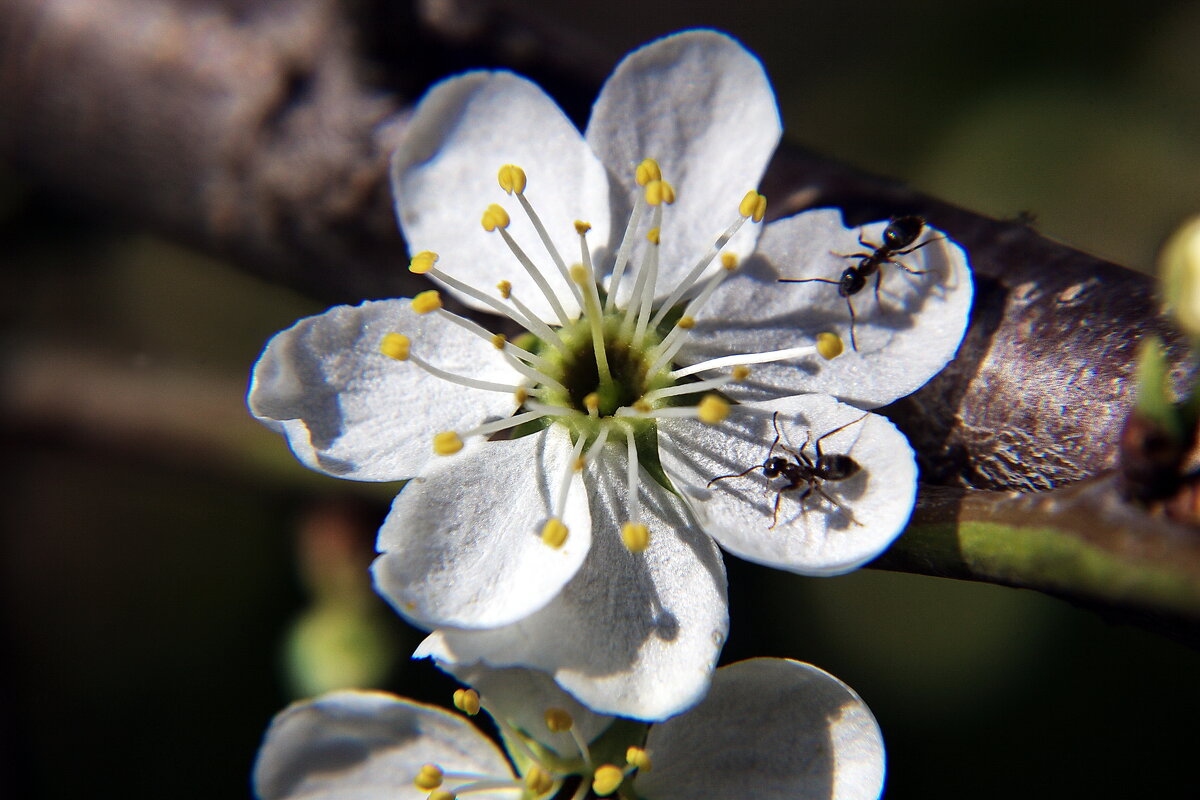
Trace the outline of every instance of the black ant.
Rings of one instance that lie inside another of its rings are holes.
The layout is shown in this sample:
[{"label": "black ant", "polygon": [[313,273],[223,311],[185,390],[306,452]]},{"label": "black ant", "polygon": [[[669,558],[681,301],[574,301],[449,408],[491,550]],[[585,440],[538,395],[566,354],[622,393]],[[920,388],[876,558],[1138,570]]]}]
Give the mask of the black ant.
[{"label": "black ant", "polygon": [[883,233],[883,243],[878,245],[863,240],[861,230],[858,237],[859,244],[874,251],[850,254],[832,253],[840,257],[860,259],[857,265],[846,268],[838,280],[820,278],[800,279],[781,278],[778,282],[823,282],[837,285],[839,295],[846,298],[851,320],[851,338],[852,348],[857,351],[855,331],[855,314],[850,297],[863,289],[869,276],[875,275],[875,296],[878,305],[882,273],[880,269],[884,264],[893,264],[913,275],[925,275],[925,270],[916,270],[897,260],[896,256],[906,255],[944,237],[929,239],[913,247],[908,247],[919,238],[925,226],[925,220],[922,216],[911,215],[892,218]]},{"label": "black ant", "polygon": [[[802,509],[808,497],[815,493],[843,512],[855,525],[860,525],[845,507],[824,491],[821,484],[826,481],[840,481],[852,477],[861,470],[861,466],[850,456],[843,454],[823,454],[821,448],[821,443],[825,438],[865,419],[867,414],[825,433],[815,440],[815,462],[804,451],[811,439],[811,430],[807,432],[805,444],[797,452],[786,445],[779,445],[782,435],[775,412],[772,417],[772,423],[776,436],[762,464],[752,466],[741,473],[719,476],[709,481],[706,488],[719,480],[742,477],[760,468],[767,479],[782,477],[789,482],[776,491],[771,529],[776,527],[780,502],[784,492],[803,489],[799,499]],[[794,457],[796,461],[789,461],[786,457],[772,455],[777,445]]]}]

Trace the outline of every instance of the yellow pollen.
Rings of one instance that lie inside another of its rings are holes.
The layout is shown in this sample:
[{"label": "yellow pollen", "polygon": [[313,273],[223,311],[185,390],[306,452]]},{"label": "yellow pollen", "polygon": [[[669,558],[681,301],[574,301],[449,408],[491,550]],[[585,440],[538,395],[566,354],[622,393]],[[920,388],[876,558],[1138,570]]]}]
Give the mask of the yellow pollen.
[{"label": "yellow pollen", "polygon": [[380,346],[380,350],[384,355],[399,361],[404,361],[408,359],[410,351],[411,343],[409,337],[398,333],[387,333],[383,338]]},{"label": "yellow pollen", "polygon": [[598,411],[600,403],[600,398],[597,392],[593,392],[586,395],[583,399],[583,404],[590,414]]},{"label": "yellow pollen", "polygon": [[827,360],[831,360],[841,354],[844,350],[844,344],[841,338],[838,334],[831,332],[822,332],[817,335],[816,340],[816,347],[818,354]]},{"label": "yellow pollen", "polygon": [[412,310],[418,314],[426,314],[436,310],[442,308],[442,303],[440,299],[440,293],[436,290],[428,290],[417,294],[412,300],[411,303]]},{"label": "yellow pollen", "polygon": [[669,205],[675,203],[675,193],[673,187],[665,181],[661,180],[656,180],[646,184],[645,190],[645,198],[647,203],[652,206]]},{"label": "yellow pollen", "polygon": [[511,297],[512,289],[512,283],[506,280],[501,280],[496,286],[502,298],[506,300]]},{"label": "yellow pollen", "polygon": [[438,789],[428,795],[427,800],[457,800],[457,795],[449,791]]},{"label": "yellow pollen", "polygon": [[650,533],[647,526],[641,523],[627,522],[623,523],[621,535],[623,543],[630,552],[635,553],[639,553],[645,551],[649,545],[650,537]]},{"label": "yellow pollen", "polygon": [[483,214],[481,222],[486,232],[492,232],[498,229],[502,229],[507,228],[510,223],[510,218],[506,210],[497,204],[490,204]]},{"label": "yellow pollen", "polygon": [[721,255],[721,263],[723,268],[727,271],[734,271],[738,265],[738,258],[734,253],[724,252]]},{"label": "yellow pollen", "polygon": [[766,197],[753,190],[752,190],[746,193],[739,206],[739,213],[742,217],[751,218],[755,222],[761,222],[765,214],[766,204]]},{"label": "yellow pollen", "polygon": [[433,268],[439,257],[437,253],[430,251],[421,251],[411,258],[409,267],[410,271],[416,274],[425,274]]},{"label": "yellow pollen", "polygon": [[737,365],[732,371],[732,376],[734,381],[743,381],[747,379],[751,373],[750,367],[743,365]]},{"label": "yellow pollen", "polygon": [[686,330],[694,328],[696,322],[694,317],[688,316],[685,315],[678,320],[677,327]]},{"label": "yellow pollen", "polygon": [[647,233],[647,239],[653,244],[658,245],[660,242],[660,229],[656,227],[651,229]]},{"label": "yellow pollen", "polygon": [[575,229],[578,234],[583,235],[590,231],[592,227],[590,223],[584,221],[576,220],[574,224]]},{"label": "yellow pollen", "polygon": [[524,405],[527,401],[529,396],[527,390],[522,387],[518,387],[514,394],[514,398],[519,406]]},{"label": "yellow pollen", "polygon": [[615,792],[620,785],[624,777],[623,771],[615,765],[607,764],[599,767],[594,771],[592,786],[594,792],[600,796],[607,796]]},{"label": "yellow pollen", "polygon": [[576,472],[581,472],[586,466],[586,459],[582,457],[575,459],[572,465],[572,469]]},{"label": "yellow pollen", "polygon": [[569,273],[572,280],[576,283],[582,286],[588,282],[589,278],[588,270],[582,264],[575,264],[570,268]]},{"label": "yellow pollen", "polygon": [[697,406],[698,418],[706,424],[713,425],[720,423],[728,416],[730,409],[729,403],[717,395],[709,394],[704,397]]},{"label": "yellow pollen", "polygon": [[626,758],[628,764],[635,767],[641,771],[650,771],[652,768],[652,763],[649,755],[645,749],[636,746],[632,746],[627,749]]},{"label": "yellow pollen", "polygon": [[503,350],[505,345],[507,342],[507,337],[503,334],[496,334],[491,337],[491,344],[498,350]]},{"label": "yellow pollen", "polygon": [[455,707],[469,716],[474,716],[478,714],[481,707],[479,695],[474,689],[464,689],[460,688],[455,691],[453,695],[453,702]]},{"label": "yellow pollen", "polygon": [[648,402],[643,399],[639,399],[632,404],[632,408],[640,413],[647,413],[651,411],[652,407]]},{"label": "yellow pollen", "polygon": [[550,791],[554,784],[553,779],[547,771],[540,767],[534,765],[524,777],[525,787],[536,797],[540,796]]},{"label": "yellow pollen", "polygon": [[551,518],[545,524],[541,533],[541,539],[543,543],[552,548],[557,549],[561,548],[568,538],[568,528],[559,518]]},{"label": "yellow pollen", "polygon": [[570,731],[573,726],[573,719],[569,712],[561,708],[548,708],[545,713],[545,722],[548,729],[552,732],[557,733]]},{"label": "yellow pollen", "polygon": [[433,449],[435,454],[440,455],[451,455],[460,451],[463,446],[463,442],[456,432],[450,431],[435,434],[433,442]]},{"label": "yellow pollen", "polygon": [[526,175],[524,171],[521,167],[510,164],[506,164],[499,169],[498,176],[498,181],[501,188],[511,196],[514,192],[519,195],[523,193],[525,189],[527,181]]},{"label": "yellow pollen", "polygon": [[662,177],[661,168],[654,159],[646,158],[636,167],[635,174],[635,178],[638,185],[644,186],[653,181],[659,181]]},{"label": "yellow pollen", "polygon": [[419,789],[426,791],[431,791],[440,787],[443,781],[443,772],[437,765],[430,763],[422,766],[414,780],[414,785]]}]

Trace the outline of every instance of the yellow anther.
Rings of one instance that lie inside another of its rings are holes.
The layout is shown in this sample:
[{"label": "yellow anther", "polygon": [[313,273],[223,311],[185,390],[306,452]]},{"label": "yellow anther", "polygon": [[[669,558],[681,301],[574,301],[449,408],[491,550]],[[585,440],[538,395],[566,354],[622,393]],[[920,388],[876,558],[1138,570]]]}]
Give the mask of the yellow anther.
[{"label": "yellow anther", "polygon": [[648,413],[653,410],[651,405],[643,399],[639,399],[632,404],[632,408],[640,413]]},{"label": "yellow anther", "polygon": [[607,764],[599,767],[594,771],[592,786],[594,792],[599,796],[608,796],[618,789],[624,777],[624,773],[622,769],[614,765]]},{"label": "yellow anther", "polygon": [[583,399],[583,404],[589,413],[593,413],[598,412],[600,404],[600,398],[597,392],[593,392],[586,395]]},{"label": "yellow anther", "polygon": [[738,258],[734,253],[724,252],[721,255],[721,266],[727,271],[734,271],[738,265]]},{"label": "yellow anther", "polygon": [[548,729],[552,732],[557,733],[570,731],[573,726],[573,719],[570,713],[564,709],[560,708],[548,708],[545,713],[545,722]]},{"label": "yellow anther", "polygon": [[541,533],[541,539],[543,543],[552,548],[557,549],[561,548],[568,538],[568,528],[559,518],[551,518],[545,524]]},{"label": "yellow anther", "polygon": [[636,746],[632,746],[627,749],[626,758],[628,764],[635,767],[639,770],[644,772],[652,770],[652,763],[649,755],[645,749]]},{"label": "yellow anther", "polygon": [[569,274],[572,280],[577,284],[585,286],[590,279],[589,272],[582,264],[575,264],[570,267]]},{"label": "yellow anther", "polygon": [[452,431],[448,431],[435,434],[433,442],[433,449],[435,454],[440,455],[451,455],[460,451],[463,446],[463,442],[457,433]]},{"label": "yellow anther", "polygon": [[524,777],[524,782],[526,789],[530,791],[534,797],[538,797],[550,791],[554,785],[553,779],[547,771],[540,767],[534,765]]},{"label": "yellow anther", "polygon": [[680,329],[689,330],[695,327],[696,321],[694,317],[685,315],[680,318],[676,324]]},{"label": "yellow anther", "polygon": [[490,204],[483,214],[481,222],[486,232],[491,232],[500,229],[507,228],[510,223],[510,218],[506,210],[497,204]]},{"label": "yellow anther", "polygon": [[574,225],[575,229],[578,234],[583,235],[590,231],[592,227],[590,223],[579,220],[575,220]]},{"label": "yellow anther", "polygon": [[527,401],[529,397],[528,391],[523,387],[518,387],[514,394],[514,398],[518,405],[519,406],[524,405]]},{"label": "yellow anther", "polygon": [[638,185],[644,186],[653,181],[660,181],[662,177],[660,166],[654,159],[646,158],[636,167],[635,174],[635,178]]},{"label": "yellow anther", "polygon": [[582,472],[586,465],[586,458],[580,457],[573,462],[572,467],[573,471],[578,472]]},{"label": "yellow anther", "polygon": [[827,360],[831,360],[837,357],[844,351],[844,342],[838,334],[831,332],[822,332],[817,335],[816,340],[816,347],[818,354]]},{"label": "yellow anther", "polygon": [[655,180],[645,185],[645,198],[647,203],[652,206],[669,205],[675,203],[675,193],[673,187],[665,181],[661,180]]},{"label": "yellow anther", "polygon": [[418,314],[426,314],[442,308],[442,303],[438,290],[428,290],[419,293],[412,299],[411,304],[412,310]]},{"label": "yellow anther", "polygon": [[490,341],[497,350],[503,350],[508,340],[506,336],[498,333],[492,336]]},{"label": "yellow anther", "polygon": [[720,423],[728,416],[730,409],[729,403],[718,395],[710,394],[704,397],[697,406],[698,418],[706,424],[713,425]]},{"label": "yellow anther", "polygon": [[527,178],[525,172],[521,167],[510,164],[506,164],[499,169],[498,176],[498,181],[501,188],[508,194],[522,194],[526,188]]},{"label": "yellow anther", "polygon": [[460,688],[455,691],[453,695],[453,702],[455,707],[469,716],[474,716],[478,714],[481,707],[479,695],[474,689],[464,689]]},{"label": "yellow anther", "polygon": [[442,785],[444,774],[442,770],[435,764],[430,763],[422,766],[414,780],[414,785],[419,789],[426,791],[431,791],[438,788]]},{"label": "yellow anther", "polygon": [[397,333],[387,333],[383,338],[380,346],[380,350],[384,355],[399,361],[406,361],[409,357],[411,342],[408,336]]},{"label": "yellow anther", "polygon": [[765,214],[766,204],[766,197],[753,190],[752,190],[746,193],[739,206],[739,213],[742,217],[751,218],[755,222],[761,222]]},{"label": "yellow anther", "polygon": [[424,274],[428,272],[433,268],[439,257],[437,253],[430,251],[421,251],[411,258],[409,267],[410,271],[416,274]]},{"label": "yellow anther", "polygon": [[457,795],[452,792],[440,789],[438,789],[428,795],[427,800],[457,800]]},{"label": "yellow anther", "polygon": [[650,541],[650,533],[648,527],[643,523],[625,522],[622,527],[621,535],[623,543],[628,550],[633,553],[639,553],[646,550]]},{"label": "yellow anther", "polygon": [[660,243],[660,229],[656,227],[651,229],[647,233],[647,238],[652,244],[657,245]]},{"label": "yellow anther", "polygon": [[750,367],[743,365],[737,365],[732,371],[732,376],[733,380],[738,382],[746,380],[751,373]]},{"label": "yellow anther", "polygon": [[503,280],[495,285],[502,298],[506,300],[511,297],[512,289],[511,281]]}]

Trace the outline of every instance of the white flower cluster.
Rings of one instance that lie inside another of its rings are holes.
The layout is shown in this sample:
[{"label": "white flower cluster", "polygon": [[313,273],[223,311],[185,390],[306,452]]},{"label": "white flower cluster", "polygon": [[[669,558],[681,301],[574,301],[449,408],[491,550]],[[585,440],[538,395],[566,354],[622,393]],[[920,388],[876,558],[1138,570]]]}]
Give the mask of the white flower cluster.
[{"label": "white flower cluster", "polygon": [[[724,569],[718,547],[749,560],[812,576],[854,570],[883,551],[904,528],[915,500],[916,466],[904,436],[871,409],[913,392],[952,359],[965,329],[973,286],[964,251],[931,227],[922,227],[911,251],[876,259],[879,272],[853,308],[839,275],[882,244],[886,222],[847,229],[836,210],[815,210],[764,225],[765,200],[755,189],[782,133],[774,95],[759,61],[728,36],[690,30],[630,53],[605,84],[583,136],[536,85],[507,72],[473,72],[439,83],[417,106],[392,165],[397,214],[417,273],[425,274],[463,306],[495,315],[492,324],[448,309],[440,292],[334,308],[274,336],[255,367],[248,403],[255,416],[283,434],[305,465],[356,480],[407,480],[379,534],[375,586],[408,621],[431,632],[417,653],[456,673],[522,667],[540,671],[595,713],[655,722],[701,706],[650,731],[683,767],[637,778],[639,797],[728,796],[688,771],[725,763],[694,748],[689,726],[729,711],[712,676],[729,627]],[[334,796],[295,789],[314,779],[274,750],[341,741],[310,727],[327,718],[344,719],[351,736],[368,737],[360,767],[333,773],[382,791],[383,776],[404,774],[417,730],[455,724],[424,707],[378,696],[342,695],[285,712],[271,729],[258,773],[263,797]],[[809,666],[758,661],[725,670],[755,688],[780,669],[820,693],[852,692]],[[827,720],[810,732],[781,732],[756,719],[782,741],[832,735],[824,756],[840,765],[843,730]],[[850,726],[871,745],[847,744],[882,779],[882,750],[873,721]],[[476,771],[496,754],[454,745]],[[779,704],[796,726],[809,715],[790,700]],[[796,764],[778,785],[797,787]],[[786,277],[824,280],[780,285]]]}]

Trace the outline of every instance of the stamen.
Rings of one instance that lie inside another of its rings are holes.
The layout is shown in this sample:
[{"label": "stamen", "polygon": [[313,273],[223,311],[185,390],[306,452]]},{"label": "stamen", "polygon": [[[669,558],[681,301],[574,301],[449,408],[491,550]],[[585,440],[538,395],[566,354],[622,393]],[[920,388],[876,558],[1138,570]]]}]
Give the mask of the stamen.
[{"label": "stamen", "polygon": [[541,540],[545,544],[553,549],[559,549],[567,541],[569,530],[559,517],[553,517],[546,522],[541,532]]},{"label": "stamen", "polygon": [[402,334],[392,332],[385,335],[381,341],[380,350],[382,354],[399,361],[406,361],[409,357],[411,345],[411,340],[406,336]]},{"label": "stamen", "polygon": [[643,187],[653,181],[657,181],[662,179],[661,168],[655,159],[649,158],[644,158],[635,169],[635,180],[638,185]]},{"label": "stamen", "polygon": [[590,769],[592,764],[589,748],[574,725],[574,721],[569,712],[560,708],[548,708],[545,713],[545,721],[548,729],[555,733],[569,732],[579,751],[586,766]]},{"label": "stamen", "polygon": [[517,391],[520,387],[513,384],[503,384],[459,375],[441,369],[432,365],[410,352],[407,360],[434,376],[452,383],[481,390],[501,392],[511,394]]},{"label": "stamen", "polygon": [[589,269],[582,265],[576,265],[571,272],[571,277],[584,292],[584,299],[589,326],[591,332],[601,386],[612,385],[612,379],[607,358],[604,336],[602,315],[596,286]]},{"label": "stamen", "polygon": [[746,365],[751,364],[776,362],[815,354],[820,355],[819,347],[810,345],[778,350],[746,354],[737,354],[713,359],[677,369],[667,374],[671,379],[678,379],[700,372],[740,364]]},{"label": "stamen", "polygon": [[[430,265],[426,270],[430,276],[490,307],[499,314],[510,319],[562,351],[567,352],[566,346],[551,328],[534,315],[525,312],[516,311],[487,294],[453,277]],[[501,286],[508,284],[509,292],[501,288],[501,294],[506,295],[511,292],[511,284],[502,280]]]},{"label": "stamen", "polygon": [[539,797],[549,792],[554,787],[554,781],[550,774],[544,769],[538,766],[534,766],[526,773],[524,783],[526,788],[531,792],[533,797]]},{"label": "stamen", "polygon": [[570,407],[548,404],[536,401],[529,401],[526,406],[532,411],[537,411],[544,416],[553,416],[557,417],[568,416],[581,417],[584,415],[579,411]]},{"label": "stamen", "polygon": [[732,382],[743,380],[748,376],[749,371],[743,367],[744,371],[739,378],[739,373],[736,369],[732,375],[722,376],[698,382],[677,384],[654,390],[643,395],[642,400],[651,404],[663,398],[698,393],[714,389],[718,389]]},{"label": "stamen", "polygon": [[583,400],[583,404],[587,411],[589,416],[597,420],[599,416],[600,397],[596,391],[586,394]]},{"label": "stamen", "polygon": [[627,522],[623,524],[621,534],[623,543],[628,550],[633,553],[640,553],[645,551],[648,547],[650,539],[650,533],[648,527],[641,523]]},{"label": "stamen", "polygon": [[[556,545],[550,545],[557,549],[566,540],[567,526],[561,522],[571,482],[576,472],[575,465],[578,460],[586,442],[585,438],[581,434],[574,445],[570,462],[560,480],[554,507],[554,518],[551,522],[557,521],[562,530],[561,541]],[[546,531],[543,529],[543,541],[546,541]],[[548,528],[551,523],[547,523]]]},{"label": "stamen", "polygon": [[478,714],[481,708],[479,695],[474,689],[466,688],[458,688],[453,695],[453,703],[456,708],[469,716],[474,716]]},{"label": "stamen", "polygon": [[524,319],[526,328],[540,338],[549,342],[565,355],[568,353],[568,348],[556,331],[538,317],[510,291],[506,298],[512,303],[517,313]]},{"label": "stamen", "polygon": [[426,290],[415,295],[411,301],[411,307],[416,314],[423,315],[442,308],[442,304],[438,290]]},{"label": "stamen", "polygon": [[507,418],[483,424],[460,435],[464,438],[474,436],[485,436],[520,425],[532,420],[541,418],[545,414],[531,410],[526,412],[519,413]]},{"label": "stamen", "polygon": [[609,310],[614,307],[619,286],[628,261],[629,254],[644,212],[647,206],[643,192],[637,192],[634,207],[631,214],[615,259],[607,297],[604,309]]},{"label": "stamen", "polygon": [[[492,205],[485,213],[483,222],[485,230],[498,232],[510,250],[535,283],[551,305],[562,326],[568,326],[571,321],[557,296],[542,273],[506,230],[508,223],[508,215],[504,212],[504,225],[494,224],[489,229],[489,221],[495,222],[496,210],[503,212],[502,208],[497,205]],[[565,265],[563,271],[565,278]]]},{"label": "stamen", "polygon": [[565,387],[544,373],[554,368],[549,361],[510,342],[501,334],[493,334],[484,327],[473,321],[442,309],[438,309],[439,316],[490,342],[503,352],[504,356],[519,359],[534,366],[535,370],[528,372],[520,365],[512,360],[508,361],[513,367],[537,383],[545,383],[565,392]]},{"label": "stamen", "polygon": [[450,431],[435,434],[433,442],[433,449],[436,455],[451,455],[460,451],[463,447],[463,443],[461,437],[456,432]]},{"label": "stamen", "polygon": [[714,274],[707,282],[703,290],[689,302],[680,321],[690,320],[692,324],[684,325],[677,323],[655,350],[654,358],[647,374],[654,374],[669,363],[683,346],[687,332],[693,328],[695,315],[705,305],[719,286],[731,272],[729,267]]},{"label": "stamen", "polygon": [[[652,245],[647,253],[643,267],[639,272],[638,279],[641,283],[641,291],[638,306],[637,322],[633,338],[633,347],[641,349],[653,304],[653,299],[656,288],[660,250],[659,243],[656,236]],[[655,208],[653,223],[656,231],[661,221],[661,205]]]},{"label": "stamen", "polygon": [[432,251],[420,251],[410,259],[410,263],[409,270],[415,274],[424,274],[430,271],[439,258],[438,254]]},{"label": "stamen", "polygon": [[584,456],[585,468],[593,462],[605,444],[609,435],[610,426],[606,425],[600,428],[600,431],[596,439],[589,448]]},{"label": "stamen", "polygon": [[649,772],[652,768],[652,762],[650,757],[646,750],[640,747],[635,746],[631,746],[627,749],[626,758],[628,764],[642,772]]},{"label": "stamen", "polygon": [[751,190],[746,193],[739,206],[739,213],[744,217],[751,218],[756,223],[761,222],[765,215],[766,201],[766,197],[753,190]]},{"label": "stamen", "polygon": [[550,257],[577,301],[582,299],[570,281],[565,263],[551,240],[543,223],[524,194],[526,183],[526,175],[520,167],[513,165],[506,165],[500,169],[498,177],[501,187],[511,195],[515,192],[516,196]]},{"label": "stamen", "polygon": [[457,795],[452,792],[440,789],[437,789],[428,795],[427,800],[457,800]]},{"label": "stamen", "polygon": [[728,415],[730,407],[728,402],[717,396],[709,394],[697,406],[676,406],[653,409],[640,402],[633,405],[617,409],[614,416],[652,419],[677,418],[693,418],[709,424],[718,424]]},{"label": "stamen", "polygon": [[[627,447],[627,484],[629,520],[622,527],[622,537],[631,551],[638,552],[631,547],[628,538],[627,532],[630,527],[639,528],[646,527],[640,525],[640,502],[639,487],[638,456],[634,433],[632,427],[625,427]],[[640,534],[641,530],[635,530],[634,534]],[[645,537],[648,544],[648,529]]]},{"label": "stamen", "polygon": [[831,332],[822,332],[817,335],[816,340],[816,348],[818,353],[827,360],[831,360],[841,354],[844,350],[844,343],[838,334]]},{"label": "stamen", "polygon": [[430,763],[421,766],[414,780],[414,785],[419,789],[425,791],[431,791],[438,788],[442,785],[444,777],[444,772],[435,764]]},{"label": "stamen", "polygon": [[608,796],[618,789],[625,776],[623,771],[619,767],[607,764],[597,768],[593,775],[592,789],[599,796]]}]

